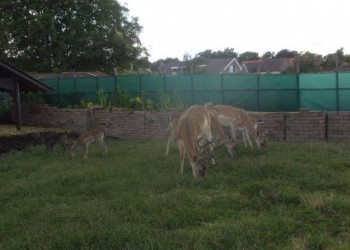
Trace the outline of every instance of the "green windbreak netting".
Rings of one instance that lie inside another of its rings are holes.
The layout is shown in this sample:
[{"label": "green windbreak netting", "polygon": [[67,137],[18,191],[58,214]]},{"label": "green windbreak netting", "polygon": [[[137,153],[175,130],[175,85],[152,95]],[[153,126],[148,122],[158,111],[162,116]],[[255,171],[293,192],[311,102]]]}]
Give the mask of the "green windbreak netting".
[{"label": "green windbreak netting", "polygon": [[339,111],[349,111],[350,109],[350,90],[340,90],[339,93]]},{"label": "green windbreak netting", "polygon": [[350,88],[350,73],[339,73],[338,76],[339,84],[339,88]]},{"label": "green windbreak netting", "polygon": [[192,79],[191,75],[166,75],[164,79],[165,82],[164,87],[165,85],[165,90],[166,92],[187,91],[191,91],[191,83]]},{"label": "green windbreak netting", "polygon": [[226,90],[255,90],[257,89],[258,77],[256,74],[248,75],[250,74],[245,75],[241,74],[243,75],[224,75],[223,78],[223,89]]},{"label": "green windbreak netting", "polygon": [[75,79],[71,78],[65,78],[63,79],[59,79],[59,83],[58,87],[60,95],[61,94],[67,94],[74,93],[76,92],[76,88]]},{"label": "green windbreak netting", "polygon": [[300,89],[324,89],[335,88],[336,86],[336,75],[333,73],[320,73],[316,74],[300,74]]},{"label": "green windbreak netting", "polygon": [[138,94],[141,90],[141,80],[142,80],[141,76],[118,76],[117,78],[117,82],[118,86],[121,90],[125,90],[131,93],[132,92],[138,92]]},{"label": "green windbreak netting", "polygon": [[281,89],[281,90],[285,89],[287,90],[292,89],[296,89],[297,87],[297,78],[295,74],[272,75],[266,74],[268,75],[260,75],[259,84],[260,89]]},{"label": "green windbreak netting", "polygon": [[307,108],[311,110],[324,110],[326,111],[337,110],[336,99],[336,74],[332,73],[320,73],[318,74],[300,74],[300,108]]},{"label": "green windbreak netting", "polygon": [[194,104],[204,104],[208,102],[211,102],[217,104],[221,104],[222,102],[222,96],[221,91],[212,91],[208,92],[206,91],[204,92],[194,92]]},{"label": "green windbreak netting", "polygon": [[96,94],[97,90],[98,90],[98,78],[92,77],[88,77],[84,78],[77,78],[75,79],[76,83],[76,92],[81,93],[91,93]]},{"label": "green windbreak netting", "polygon": [[103,89],[106,93],[110,93],[115,92],[116,88],[116,85],[117,81],[116,77],[99,77],[97,82],[98,84],[98,89]]},{"label": "green windbreak netting", "polygon": [[257,92],[255,91],[225,91],[224,94],[224,100],[225,100],[224,104],[242,108],[246,110],[252,111],[256,111],[257,109]]},{"label": "green windbreak netting", "polygon": [[221,75],[194,75],[193,78],[193,88],[195,91],[198,90],[208,90],[206,91],[215,90],[221,90]]},{"label": "green windbreak netting", "polygon": [[58,79],[44,79],[42,80],[41,80],[44,84],[53,89],[53,91],[57,93],[59,92],[58,89],[58,83],[59,83]]},{"label": "green windbreak netting", "polygon": [[219,104],[227,104],[237,106],[248,110],[265,111],[295,111],[301,108],[308,108],[312,110],[350,110],[350,73],[332,73],[293,74],[267,75],[249,74],[232,74],[228,75],[222,74],[172,75],[142,75],[72,78],[45,79],[41,81],[55,91],[44,95],[48,103],[59,106],[70,106],[79,104],[81,98],[97,103],[97,91],[102,88],[108,94],[113,94],[117,86],[128,93],[133,97],[141,94],[155,103],[160,102],[160,95],[164,93],[176,99],[181,99],[184,104],[188,106],[193,104],[211,102]]},{"label": "green windbreak netting", "polygon": [[142,76],[141,83],[141,91],[148,92],[162,92],[164,89],[164,76],[160,75],[156,75],[152,76],[152,75],[150,76]]},{"label": "green windbreak netting", "polygon": [[298,110],[298,95],[296,90],[271,90],[269,91],[260,91],[259,96],[259,107],[258,111],[276,112],[281,111],[293,111]]},{"label": "green windbreak netting", "polygon": [[312,110],[325,111],[330,111],[335,110],[337,109],[336,104],[336,91],[330,90],[303,90],[301,91],[300,92],[300,107],[303,108],[307,108]]}]

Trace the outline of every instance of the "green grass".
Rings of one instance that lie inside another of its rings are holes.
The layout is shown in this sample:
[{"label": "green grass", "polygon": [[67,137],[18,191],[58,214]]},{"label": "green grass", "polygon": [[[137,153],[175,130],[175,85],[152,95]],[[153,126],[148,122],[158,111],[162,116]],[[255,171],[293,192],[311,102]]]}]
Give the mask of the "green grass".
[{"label": "green grass", "polygon": [[107,140],[109,154],[104,158],[96,146],[92,145],[87,162],[83,160],[81,151],[72,161],[58,146],[47,158],[43,146],[32,147],[22,152],[16,152],[0,157],[0,249],[350,249],[350,144],[333,144],[319,143],[297,144],[272,143],[264,153],[246,149],[241,144],[239,154],[232,160],[223,147],[217,154],[218,166],[209,169],[205,179],[194,179],[188,162],[186,162],[184,176],[179,176],[179,155],[174,145],[171,149],[169,157],[165,157],[165,142],[142,140]]}]

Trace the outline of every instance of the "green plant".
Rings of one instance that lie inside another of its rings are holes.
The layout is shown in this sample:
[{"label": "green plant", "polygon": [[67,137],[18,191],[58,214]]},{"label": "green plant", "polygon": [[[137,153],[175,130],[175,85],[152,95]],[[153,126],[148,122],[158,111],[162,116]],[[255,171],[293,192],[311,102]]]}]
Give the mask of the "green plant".
[{"label": "green plant", "polygon": [[103,88],[100,88],[97,92],[97,97],[99,105],[99,107],[106,109],[110,108],[111,106],[111,100],[108,99],[110,99],[108,94],[106,94]]},{"label": "green plant", "polygon": [[141,96],[137,96],[131,99],[130,100],[130,106],[132,109],[139,110],[152,110],[153,108],[153,101],[149,99],[146,99],[142,94]]},{"label": "green plant", "polygon": [[45,99],[42,92],[29,92],[25,94],[24,95],[24,99],[26,103],[31,104],[41,104],[45,103]]},{"label": "green plant", "polygon": [[10,112],[9,111],[10,109],[13,104],[13,99],[9,93],[0,92],[0,113]]},{"label": "green plant", "polygon": [[85,98],[81,98],[80,101],[80,108],[84,108],[85,110],[85,108],[92,109],[94,106],[93,102],[85,100]]},{"label": "green plant", "polygon": [[112,104],[114,107],[121,108],[130,108],[130,95],[128,91],[121,89],[118,85],[117,87],[112,98]]},{"label": "green plant", "polygon": [[173,95],[170,95],[164,92],[163,91],[160,95],[160,103],[158,104],[157,105],[158,110],[163,111],[164,111],[176,108],[184,108],[185,106],[182,100],[178,94],[176,93],[178,92],[174,92]]}]

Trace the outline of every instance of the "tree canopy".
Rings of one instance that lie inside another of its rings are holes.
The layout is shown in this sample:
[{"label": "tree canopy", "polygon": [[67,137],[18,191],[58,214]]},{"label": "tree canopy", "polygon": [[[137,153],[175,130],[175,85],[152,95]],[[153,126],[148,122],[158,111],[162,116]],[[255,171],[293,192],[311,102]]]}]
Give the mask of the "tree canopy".
[{"label": "tree canopy", "polygon": [[128,9],[114,0],[103,0],[93,1],[71,0],[62,1],[48,0],[44,1],[40,0],[22,1],[9,0],[0,2],[0,57],[6,59],[25,71],[48,72],[74,70],[78,71],[97,70],[112,71],[116,68],[120,69],[129,68],[131,64],[144,63],[148,55],[147,51],[142,45],[139,39],[139,34],[142,28],[138,23],[138,19],[128,15]]}]

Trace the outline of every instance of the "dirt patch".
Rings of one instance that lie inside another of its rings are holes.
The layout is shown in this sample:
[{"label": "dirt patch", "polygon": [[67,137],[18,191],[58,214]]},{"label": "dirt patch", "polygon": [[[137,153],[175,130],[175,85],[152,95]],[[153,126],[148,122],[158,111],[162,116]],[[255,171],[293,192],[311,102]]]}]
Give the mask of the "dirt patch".
[{"label": "dirt patch", "polygon": [[[23,150],[30,146],[38,145],[42,145],[43,138],[50,135],[64,132],[64,130],[59,128],[54,128],[32,127],[22,127],[21,131],[17,131],[15,125],[0,125],[0,155],[5,154],[13,150]],[[69,136],[73,138],[77,138],[75,134],[70,133]]]},{"label": "dirt patch", "polygon": [[4,136],[0,137],[0,154],[4,154],[7,153],[12,150],[22,150],[32,145],[36,145],[41,144],[41,141],[37,134],[23,134],[25,135],[20,135]]}]

